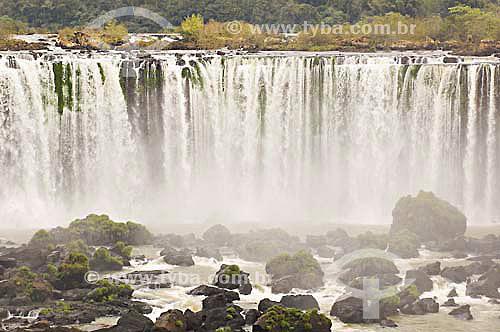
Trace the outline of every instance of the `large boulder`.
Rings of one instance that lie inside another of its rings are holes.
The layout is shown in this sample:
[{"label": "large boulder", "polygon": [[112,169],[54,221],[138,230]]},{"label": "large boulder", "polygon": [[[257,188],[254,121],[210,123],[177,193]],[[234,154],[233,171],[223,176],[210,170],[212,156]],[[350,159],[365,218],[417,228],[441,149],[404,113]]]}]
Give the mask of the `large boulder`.
[{"label": "large boulder", "polygon": [[229,291],[224,291],[226,292],[206,297],[202,302],[202,306],[203,310],[208,310],[217,308],[224,307],[229,304],[230,304],[234,301],[240,300],[239,294],[237,292]]},{"label": "large boulder", "polygon": [[441,271],[441,264],[438,260],[437,262],[431,263],[419,268],[419,270],[424,272],[425,273],[429,276],[435,276],[440,275]]},{"label": "large boulder", "polygon": [[473,320],[473,317],[470,311],[470,305],[465,305],[453,310],[448,314],[450,315],[461,320]]},{"label": "large boulder", "polygon": [[465,234],[467,220],[464,214],[459,211],[456,207],[445,201],[437,197],[431,192],[426,192],[422,191],[415,197],[409,196],[401,198],[397,203],[393,211],[393,223],[391,227],[391,233],[396,233],[406,229],[416,234],[421,241],[440,241],[452,239]]},{"label": "large boulder", "polygon": [[186,332],[187,321],[182,311],[176,309],[172,309],[165,312],[157,319],[154,326],[156,331],[161,332]]},{"label": "large boulder", "polygon": [[98,332],[139,332],[150,331],[154,324],[150,319],[137,312],[138,311],[131,310],[120,318],[117,323],[116,326],[109,328],[98,330]]},{"label": "large boulder", "polygon": [[473,297],[479,297],[484,296],[492,298],[500,299],[500,294],[499,290],[500,286],[500,266],[496,266],[498,267],[493,268],[481,276],[478,281],[475,281],[468,284],[466,290],[466,295]]},{"label": "large boulder", "polygon": [[452,281],[456,283],[462,283],[466,281],[468,277],[472,276],[471,275],[465,266],[456,266],[454,267],[447,267],[442,270],[441,275],[443,277]]},{"label": "large boulder", "polygon": [[199,331],[215,331],[218,329],[225,329],[222,331],[242,331],[241,329],[245,324],[245,319],[242,315],[242,308],[235,305],[230,304],[225,307],[219,307],[212,309],[208,310],[204,310],[197,314],[201,317],[202,323]]},{"label": "large boulder", "polygon": [[258,305],[258,310],[260,313],[264,313],[265,312],[272,307],[277,305],[281,305],[281,303],[279,302],[273,301],[267,298],[265,298],[260,301]]},{"label": "large boulder", "polygon": [[406,229],[404,229],[397,232],[390,234],[388,246],[388,251],[402,258],[406,259],[419,257],[418,249],[420,248],[420,242],[418,239],[416,234],[411,232]]},{"label": "large boulder", "polygon": [[249,273],[243,272],[238,265],[229,265],[223,264],[215,276],[214,285],[218,287],[233,290],[238,289],[241,294],[245,295],[249,295],[252,291],[252,286],[249,279]]},{"label": "large boulder", "polygon": [[363,318],[363,300],[349,295],[344,295],[337,299],[331,308],[330,315],[336,317],[344,323],[350,324],[373,323],[377,322],[379,320],[367,320]]},{"label": "large boulder", "polygon": [[408,304],[401,307],[401,313],[409,315],[424,315],[428,313],[439,313],[439,304],[434,299],[430,298],[424,298],[426,299],[421,299],[411,304]]},{"label": "large boulder", "polygon": [[420,270],[411,270],[406,272],[406,275],[405,280],[414,280],[414,283],[416,287],[420,294],[421,293],[427,292],[433,290],[433,281],[429,278],[427,274]]},{"label": "large boulder", "polygon": [[386,275],[394,275],[399,274],[399,270],[395,264],[391,261],[383,258],[375,257],[370,257],[366,258],[357,259],[343,266],[346,270],[339,276],[339,280],[340,280],[346,284],[350,284],[358,278],[363,277],[370,277]]},{"label": "large boulder", "polygon": [[317,310],[313,310],[304,312],[293,308],[285,308],[281,306],[274,306],[265,312],[257,321],[253,327],[253,332],[284,332],[288,331],[301,332],[331,332],[332,321],[324,315],[319,313]]},{"label": "large boulder", "polygon": [[296,308],[302,310],[320,309],[319,305],[316,299],[311,295],[287,295],[282,297],[280,303],[283,307],[290,308]]},{"label": "large boulder", "polygon": [[314,289],[323,286],[323,279],[324,273],[321,269],[319,262],[307,251],[299,251],[294,255],[284,254],[274,258],[266,264],[266,271],[272,278],[271,286],[273,293],[289,293],[293,288],[306,289]]},{"label": "large boulder", "polygon": [[228,228],[222,225],[218,224],[209,228],[203,235],[203,239],[208,242],[215,245],[220,246],[224,246],[229,245],[231,241],[232,235]]},{"label": "large boulder", "polygon": [[179,266],[183,266],[187,267],[195,265],[195,263],[191,254],[188,250],[178,250],[174,248],[165,248],[160,254],[163,258],[166,263],[172,265]]}]

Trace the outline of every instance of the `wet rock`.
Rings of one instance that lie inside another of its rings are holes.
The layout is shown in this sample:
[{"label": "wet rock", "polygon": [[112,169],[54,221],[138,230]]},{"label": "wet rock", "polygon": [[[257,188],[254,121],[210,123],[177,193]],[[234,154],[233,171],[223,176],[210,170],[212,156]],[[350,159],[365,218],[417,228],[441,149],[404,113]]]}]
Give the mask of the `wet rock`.
[{"label": "wet rock", "polygon": [[118,321],[116,326],[107,329],[97,330],[100,332],[140,332],[147,331],[151,330],[154,324],[150,319],[137,312],[132,310],[127,313],[121,317]]},{"label": "wet rock", "polygon": [[441,264],[438,260],[437,262],[432,263],[424,266],[418,269],[420,270],[427,274],[427,275],[432,276],[440,275],[441,271]]},{"label": "wet rock", "polygon": [[342,273],[339,277],[340,280],[347,284],[349,284],[357,278],[362,277],[372,277],[382,275],[390,274],[394,275],[399,273],[399,271],[395,264],[387,259],[375,257],[368,258],[364,258],[355,260],[343,267],[348,271]]},{"label": "wet rock", "polygon": [[80,289],[76,288],[74,289],[73,289],[62,292],[62,298],[67,301],[82,301],[88,293],[90,289]]},{"label": "wet rock", "polygon": [[213,258],[217,260],[218,261],[222,261],[223,257],[219,250],[219,249],[208,247],[198,247],[195,253],[195,256],[207,258]]},{"label": "wet rock", "polygon": [[[273,307],[258,319],[253,328],[253,332],[281,332],[286,330],[298,332],[314,331],[315,332],[330,332],[331,330],[332,322],[328,318],[317,311],[299,312],[295,309],[284,308],[280,306]],[[279,324],[275,322],[284,322]]]},{"label": "wet rock", "polygon": [[27,296],[18,296],[10,300],[10,305],[18,307],[29,306],[33,304],[31,297]]},{"label": "wet rock", "polygon": [[208,242],[215,245],[220,246],[224,246],[228,245],[231,241],[232,237],[232,235],[228,228],[222,225],[218,224],[211,227],[203,234],[203,239]]},{"label": "wet rock", "polygon": [[172,248],[165,248],[161,253],[162,256],[164,256],[163,258],[166,263],[171,265],[182,266],[186,266],[186,267],[195,265],[195,263],[193,259],[191,254],[187,251],[177,251],[176,249]]},{"label": "wet rock", "polygon": [[446,307],[457,307],[458,305],[453,298],[449,299],[441,306]]},{"label": "wet rock", "polygon": [[231,331],[241,331],[241,329],[245,324],[245,318],[241,315],[242,309],[235,305],[229,305],[225,307],[221,307],[209,310],[202,311],[200,315],[202,319],[201,331],[212,331],[218,329],[218,328],[229,327]]},{"label": "wet rock", "polygon": [[260,301],[258,305],[258,311],[262,313],[266,312],[267,310],[276,305],[281,305],[280,302],[273,301],[267,298],[265,298]]},{"label": "wet rock", "polygon": [[461,320],[473,320],[473,317],[470,311],[470,305],[465,305],[453,310],[448,314],[450,315]]},{"label": "wet rock", "polygon": [[0,320],[7,319],[5,318],[9,317],[9,311],[5,309],[1,308],[0,309]]},{"label": "wet rock", "polygon": [[214,309],[215,308],[224,307],[228,304],[232,303],[232,302],[240,299],[239,294],[235,292],[231,291],[227,291],[227,292],[210,296],[206,298],[202,301],[202,306],[204,310]]},{"label": "wet rock", "polygon": [[444,63],[458,63],[459,61],[460,60],[456,57],[444,57],[443,60]]},{"label": "wet rock", "polygon": [[205,285],[201,285],[187,292],[188,295],[197,296],[210,296],[223,293],[227,291],[226,290],[216,287],[209,286]]},{"label": "wet rock", "polygon": [[447,267],[442,270],[441,275],[443,277],[452,281],[456,283],[462,283],[466,281],[468,277],[470,277],[469,271],[463,266],[457,266],[455,267]]},{"label": "wet rock", "polygon": [[255,323],[258,319],[260,315],[259,311],[255,309],[249,309],[244,311],[245,323],[247,325],[254,325]]},{"label": "wet rock", "polygon": [[457,294],[456,288],[454,288],[448,293],[447,297],[449,298],[458,297],[458,292]]},{"label": "wet rock", "polygon": [[17,261],[15,258],[11,257],[0,257],[0,266],[6,269],[8,269],[13,268],[17,266]]},{"label": "wet rock", "polygon": [[500,287],[500,266],[493,268],[489,271],[481,276],[478,281],[475,281],[468,284],[466,290],[466,296],[476,297],[485,296],[487,297],[500,299],[500,293],[498,290]]},{"label": "wet rock", "polygon": [[311,295],[287,295],[283,296],[280,302],[281,305],[287,308],[296,308],[302,310],[320,309],[319,305],[316,299]]},{"label": "wet rock", "polygon": [[184,312],[184,316],[186,320],[186,330],[189,331],[196,331],[201,327],[202,323],[202,321],[200,315],[196,313],[189,309],[188,309]]},{"label": "wet rock", "polygon": [[298,251],[294,256],[286,255],[281,255],[273,259],[266,264],[266,272],[272,276],[271,288],[273,293],[288,293],[292,288],[307,289],[313,289],[323,286],[323,278],[324,274],[318,261],[307,251]]},{"label": "wet rock", "polygon": [[378,320],[368,321],[363,318],[363,300],[348,295],[344,295],[337,299],[333,305],[331,309],[330,315],[336,317],[344,323],[360,324],[361,323],[373,323]]},{"label": "wet rock", "polygon": [[466,217],[455,207],[449,203],[436,197],[432,192],[426,192],[422,191],[415,197],[408,196],[400,199],[397,203],[393,211],[393,223],[391,227],[391,233],[395,233],[405,229],[416,234],[421,241],[437,241],[453,239],[459,236],[463,236],[466,230]]},{"label": "wet rock", "polygon": [[159,332],[185,332],[186,330],[187,323],[186,319],[181,311],[176,309],[173,309],[166,312],[162,313],[156,321],[154,325],[155,329]]},{"label": "wet rock", "polygon": [[252,291],[252,286],[249,278],[249,274],[241,270],[238,265],[229,265],[223,264],[218,271],[215,276],[214,285],[218,287],[233,290],[238,289],[241,294],[246,295],[250,294]]},{"label": "wet rock", "polygon": [[417,301],[412,304],[408,304],[404,306],[400,309],[403,314],[414,315],[424,315],[428,313],[438,313],[439,311],[439,305],[434,299],[430,298],[426,298]]},{"label": "wet rock", "polygon": [[407,280],[414,280],[414,283],[420,293],[429,292],[427,291],[432,291],[433,287],[433,281],[429,278],[427,274],[422,271],[418,270],[411,270],[406,272],[405,282]]},{"label": "wet rock", "polygon": [[390,234],[388,245],[388,251],[395,254],[400,257],[406,259],[419,257],[418,249],[420,248],[421,244],[416,234],[411,232],[406,229],[403,229],[396,232]]}]

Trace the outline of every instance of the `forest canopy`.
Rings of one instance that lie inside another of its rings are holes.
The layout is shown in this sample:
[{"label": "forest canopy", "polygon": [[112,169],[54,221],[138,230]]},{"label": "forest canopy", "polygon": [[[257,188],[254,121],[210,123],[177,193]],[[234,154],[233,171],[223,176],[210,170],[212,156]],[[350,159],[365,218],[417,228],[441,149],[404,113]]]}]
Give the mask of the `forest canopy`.
[{"label": "forest canopy", "polygon": [[[125,6],[136,6],[149,9],[164,17],[176,26],[180,26],[183,20],[193,14],[201,14],[206,21],[224,22],[237,20],[255,24],[274,23],[287,24],[308,22],[313,23],[324,22],[330,24],[354,23],[371,16],[383,16],[388,13],[396,13],[411,17],[440,17],[445,18],[454,14],[449,9],[458,6],[466,6],[498,14],[498,0],[134,0],[89,0],[85,1],[75,0],[0,0],[0,27],[6,19],[11,19],[23,24],[53,32],[65,27],[80,27],[84,26],[105,12]],[[141,32],[154,31],[159,28],[151,21],[134,18],[126,21],[130,32]],[[18,26],[15,30],[20,31]]]}]

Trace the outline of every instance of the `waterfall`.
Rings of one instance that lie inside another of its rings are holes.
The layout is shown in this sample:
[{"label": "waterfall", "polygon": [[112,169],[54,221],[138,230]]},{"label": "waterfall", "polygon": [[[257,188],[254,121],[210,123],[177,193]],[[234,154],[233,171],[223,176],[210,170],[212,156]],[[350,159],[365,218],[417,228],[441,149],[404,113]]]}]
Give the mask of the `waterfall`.
[{"label": "waterfall", "polygon": [[139,59],[110,54],[92,56],[11,54],[0,57],[0,219],[24,225],[64,223],[90,213],[106,213],[116,218],[136,219],[149,223],[204,221],[311,221],[349,223],[390,223],[392,208],[399,197],[428,189],[464,210],[471,223],[489,223],[500,219],[500,207],[497,203],[500,192],[500,63],[477,58],[447,65],[438,57],[415,56],[408,61],[396,56],[340,55],[317,56],[301,55],[222,56],[210,55],[163,55]]}]

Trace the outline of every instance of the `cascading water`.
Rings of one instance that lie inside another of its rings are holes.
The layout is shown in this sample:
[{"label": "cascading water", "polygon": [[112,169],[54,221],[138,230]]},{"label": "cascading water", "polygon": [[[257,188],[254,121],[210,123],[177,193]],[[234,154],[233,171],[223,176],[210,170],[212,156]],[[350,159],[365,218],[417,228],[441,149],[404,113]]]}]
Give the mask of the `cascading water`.
[{"label": "cascading water", "polygon": [[412,64],[401,64],[401,57],[356,55],[315,57],[304,55],[282,56],[161,56],[140,60],[123,59],[113,55],[86,57],[45,55],[37,59],[27,55],[4,55],[0,60],[0,219],[8,222],[56,224],[94,212],[107,213],[117,218],[136,218],[144,222],[213,220],[228,221],[299,221],[308,220],[363,223],[390,222],[392,208],[399,197],[422,190],[431,190],[463,209],[472,223],[487,223],[500,219],[500,125],[500,64],[486,61],[445,64],[433,58],[415,57]]}]

